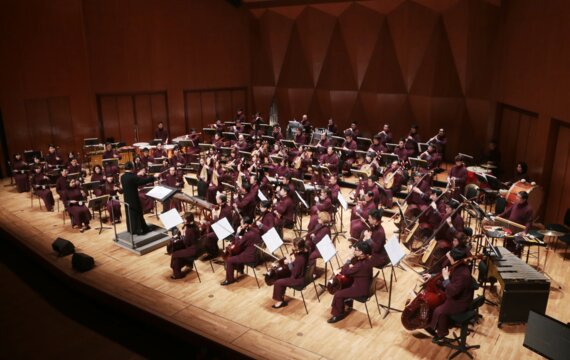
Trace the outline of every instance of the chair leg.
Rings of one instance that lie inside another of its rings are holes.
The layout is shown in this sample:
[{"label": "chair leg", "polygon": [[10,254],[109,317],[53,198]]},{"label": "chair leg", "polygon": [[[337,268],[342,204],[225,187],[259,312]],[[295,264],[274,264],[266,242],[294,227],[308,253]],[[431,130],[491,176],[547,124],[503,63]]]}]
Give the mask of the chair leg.
[{"label": "chair leg", "polygon": [[320,302],[320,298],[319,293],[317,290],[316,285],[314,281],[314,279],[312,282],[314,286],[315,291],[318,301],[319,302]]},{"label": "chair leg", "polygon": [[200,275],[199,274],[196,264],[195,260],[193,263],[193,265],[195,270],[199,281],[201,283]]},{"label": "chair leg", "polygon": [[382,314],[380,309],[381,309],[379,302],[377,298],[377,294],[376,293],[374,294],[377,305],[377,309],[378,309],[380,315]]},{"label": "chair leg", "polygon": [[303,292],[301,289],[300,291],[304,305],[306,312],[307,316],[308,315],[308,311],[305,299],[304,298]]},{"label": "chair leg", "polygon": [[364,302],[365,307],[367,314],[370,326],[371,326],[372,329],[373,327],[370,316],[367,306],[367,302]]},{"label": "chair leg", "polygon": [[381,268],[382,273],[384,281],[384,288],[387,293],[388,291],[388,285],[385,275],[384,268]]},{"label": "chair leg", "polygon": [[215,273],[215,271],[213,265],[213,261],[212,260],[208,261],[210,262],[210,265],[213,273]]},{"label": "chair leg", "polygon": [[260,285],[258,279],[256,275],[256,271],[254,267],[252,267],[252,268],[254,275],[258,288],[260,288]]}]

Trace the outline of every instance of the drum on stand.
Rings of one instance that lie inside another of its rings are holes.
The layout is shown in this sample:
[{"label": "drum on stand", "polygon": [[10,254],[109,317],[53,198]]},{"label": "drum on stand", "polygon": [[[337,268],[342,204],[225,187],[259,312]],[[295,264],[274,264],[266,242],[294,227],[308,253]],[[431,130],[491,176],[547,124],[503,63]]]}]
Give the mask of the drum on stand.
[{"label": "drum on stand", "polygon": [[488,184],[482,184],[479,180],[476,175],[476,173],[481,174],[491,174],[491,170],[483,167],[477,166],[471,166],[467,167],[467,173],[466,184],[474,184],[480,187],[484,188],[488,187]]},{"label": "drum on stand", "polygon": [[533,209],[534,213],[538,212],[542,204],[543,196],[544,196],[542,187],[539,186],[534,183],[529,183],[525,181],[516,181],[510,188],[507,192],[505,196],[507,203],[511,205],[515,204],[517,200],[517,194],[521,191],[526,191],[528,194],[528,202]]},{"label": "drum on stand", "polygon": [[134,143],[133,146],[135,151],[138,156],[142,156],[143,149],[145,148],[149,148],[149,145],[151,145],[147,142],[137,142],[139,143]]},{"label": "drum on stand", "polygon": [[124,146],[119,149],[119,154],[121,155],[121,159],[120,159],[118,164],[123,165],[130,161],[134,161],[134,158],[135,148],[131,146]]},{"label": "drum on stand", "polygon": [[163,147],[167,154],[167,158],[169,159],[172,158],[173,154],[173,149],[174,151],[175,145],[173,144],[166,144],[168,145],[164,145]]}]

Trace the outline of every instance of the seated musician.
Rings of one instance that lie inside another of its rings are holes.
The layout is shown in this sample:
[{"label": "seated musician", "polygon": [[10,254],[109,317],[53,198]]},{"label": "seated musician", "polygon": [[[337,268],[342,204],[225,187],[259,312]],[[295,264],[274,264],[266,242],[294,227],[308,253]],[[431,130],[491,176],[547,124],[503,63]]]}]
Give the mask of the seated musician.
[{"label": "seated musician", "polygon": [[34,173],[31,179],[32,191],[43,200],[45,206],[48,211],[53,212],[55,202],[50,187],[50,178],[43,173],[41,166],[36,166],[34,169]]},{"label": "seated musician", "polygon": [[118,194],[123,193],[121,188],[115,184],[114,177],[108,176],[104,185],[102,189],[104,194],[109,195],[109,199],[106,205],[107,210],[112,222],[116,223],[120,223],[122,215],[120,202],[118,198]]},{"label": "seated musician", "polygon": [[216,134],[221,135],[221,134],[224,130],[224,125],[221,119],[217,119],[215,123],[214,124],[210,124],[210,127],[216,130]]},{"label": "seated musician", "polygon": [[346,130],[349,131],[353,134],[353,139],[355,139],[360,136],[360,131],[358,127],[358,125],[356,121],[352,121],[350,127]]},{"label": "seated musician", "polygon": [[445,130],[444,128],[440,128],[437,135],[430,139],[429,143],[433,143],[436,147],[437,152],[439,152],[444,158],[446,145],[447,143],[447,139],[446,135]]},{"label": "seated musician", "polygon": [[157,125],[157,128],[154,133],[154,139],[160,139],[162,143],[167,143],[167,141],[169,137],[167,129],[164,128],[164,126],[163,122],[159,122]]},{"label": "seated musician", "polygon": [[333,118],[329,118],[327,124],[327,131],[331,132],[334,135],[336,135],[338,130],[338,128],[336,124],[334,122]]},{"label": "seated musician", "polygon": [[340,191],[340,187],[338,184],[338,178],[335,172],[329,177],[328,188],[331,192],[331,198],[334,205],[338,200],[338,195]]},{"label": "seated musician", "polygon": [[299,127],[295,129],[295,134],[293,139],[296,145],[303,145],[307,144],[307,139],[304,133],[303,134],[303,129],[300,127]]},{"label": "seated musician", "polygon": [[246,118],[244,110],[241,108],[240,108],[236,110],[236,114],[234,116],[234,122],[242,122],[246,120]]},{"label": "seated musician", "polygon": [[235,121],[235,124],[233,128],[233,129],[237,136],[237,134],[243,133],[245,127],[242,123],[242,121],[245,121],[245,117],[243,120],[241,118],[237,118]]},{"label": "seated musician", "polygon": [[252,219],[255,214],[255,210],[257,203],[257,191],[252,191],[251,186],[247,181],[243,181],[241,185],[238,189],[238,194],[234,195],[234,207],[242,216],[246,216]]},{"label": "seated musician", "polygon": [[72,221],[73,228],[75,229],[81,227],[81,232],[83,232],[90,229],[89,222],[91,218],[90,212],[84,202],[86,199],[86,195],[83,191],[79,189],[79,182],[73,178],[69,184],[69,189],[65,191],[64,202],[65,207],[69,214]]},{"label": "seated musician", "polygon": [[100,186],[93,188],[93,194],[96,196],[101,196],[103,192],[102,190],[102,186],[105,180],[105,177],[103,173],[102,167],[99,165],[94,165],[93,170],[91,175],[90,182],[99,182]]},{"label": "seated musician", "polygon": [[329,138],[328,137],[327,132],[322,132],[320,135],[320,136],[319,140],[315,146],[322,150],[318,151],[321,153],[325,152],[328,147],[329,147],[331,142]]},{"label": "seated musician", "polygon": [[287,287],[298,286],[304,286],[304,277],[307,266],[308,256],[308,251],[304,239],[297,239],[294,243],[294,249],[293,254],[294,260],[292,261],[286,259],[285,263],[289,268],[291,274],[289,277],[276,280],[273,286],[273,300],[278,301],[271,307],[275,309],[287,306],[288,302],[284,298]]},{"label": "seated musician", "polygon": [[280,189],[278,194],[279,200],[274,199],[275,206],[273,211],[277,218],[277,222],[276,223],[277,227],[281,228],[285,227],[286,228],[292,229],[294,225],[295,203],[292,198],[293,195],[287,186],[282,186]]},{"label": "seated musician", "polygon": [[408,158],[409,153],[405,147],[405,138],[401,138],[398,143],[393,152],[396,156],[397,155],[400,162],[406,162]]},{"label": "seated musician", "polygon": [[418,154],[419,150],[418,148],[418,144],[420,141],[420,137],[418,133],[419,126],[415,124],[411,126],[410,131],[406,139],[405,140],[405,147],[407,151],[408,155],[408,157],[413,157]]},{"label": "seated musician", "polygon": [[452,195],[453,198],[461,202],[461,195],[465,193],[465,189],[467,177],[467,170],[464,164],[462,157],[458,154],[455,158],[455,164],[449,172],[447,180],[450,184],[450,188],[453,190]]},{"label": "seated musician", "polygon": [[328,146],[327,149],[326,153],[321,156],[320,159],[320,165],[325,167],[328,168],[332,175],[333,174],[337,174],[339,169],[338,167],[339,165],[339,159],[332,146]]},{"label": "seated musician", "polygon": [[375,209],[368,214],[368,224],[370,225],[370,229],[365,230],[364,233],[363,241],[368,242],[371,248],[371,253],[370,264],[372,267],[381,268],[386,265],[389,261],[387,253],[384,247],[386,242],[386,238],[384,229],[381,223],[383,211],[380,209]]},{"label": "seated musician", "polygon": [[[336,291],[333,298],[331,311],[332,317],[327,320],[328,323],[335,323],[345,318],[352,309],[353,298],[367,296],[369,291],[370,283],[372,279],[372,267],[369,261],[369,257],[372,253],[370,245],[366,242],[358,242],[354,247],[354,257],[341,267],[340,273],[353,279],[353,283],[350,287]],[[347,308],[345,312],[345,305]]]},{"label": "seated musician", "polygon": [[79,163],[77,158],[73,158],[67,168],[69,173],[72,174],[78,173],[81,174],[80,177],[84,178],[86,174],[86,173],[82,168],[81,164]]},{"label": "seated musician", "polygon": [[374,152],[376,155],[380,155],[382,153],[387,152],[387,148],[381,143],[381,138],[382,138],[380,134],[376,134],[372,139],[372,143],[369,148],[368,151],[370,152]]},{"label": "seated musician", "polygon": [[[507,208],[507,209],[497,216],[508,220],[524,226],[525,228],[523,232],[528,233],[533,222],[533,210],[528,201],[528,193],[525,191],[520,191],[517,195],[517,199],[515,204]],[[491,216],[491,223],[487,220],[483,220],[483,225],[496,225],[500,223],[495,222],[495,218]]]},{"label": "seated musician", "polygon": [[163,145],[162,143],[158,143],[155,148],[153,153],[151,162],[154,163],[160,163],[161,160],[157,160],[155,159],[166,158],[167,156],[167,152],[164,150]]},{"label": "seated musician", "polygon": [[280,180],[281,180],[281,185],[280,185],[278,190],[281,188],[286,188],[288,191],[291,197],[294,196],[295,188],[295,186],[291,180],[292,176],[291,172],[287,172]]},{"label": "seated musician", "polygon": [[448,251],[452,248],[453,240],[457,235],[459,233],[463,233],[464,227],[464,221],[461,216],[460,211],[456,211],[460,204],[453,199],[451,199],[444,203],[444,210],[440,212],[440,216],[431,218],[434,222],[439,218],[439,223],[434,225],[435,229],[439,228],[438,232],[435,235],[435,240],[437,241],[437,245],[432,254],[429,258],[427,264],[429,266],[435,262],[440,260],[445,254]]},{"label": "seated musician", "polygon": [[313,186],[320,187],[324,187],[326,181],[320,168],[316,167],[312,172],[310,182]]},{"label": "seated musician", "polygon": [[135,171],[139,171],[141,169],[145,167],[141,161],[141,157],[137,155],[134,158],[133,162]]},{"label": "seated musician", "polygon": [[238,139],[238,140],[234,145],[234,146],[238,151],[249,152],[251,151],[251,145],[247,142],[245,137],[243,134],[239,134]]},{"label": "seated musician", "polygon": [[387,152],[388,148],[387,143],[391,143],[392,141],[392,133],[389,124],[384,124],[383,126],[383,130],[379,132],[379,133],[375,135],[380,137],[380,143],[382,146],[382,152]]},{"label": "seated musician", "polygon": [[29,167],[27,163],[22,159],[22,155],[19,153],[14,154],[14,159],[12,165],[12,175],[14,179],[17,189],[19,193],[26,192],[30,190],[29,174]]},{"label": "seated musician", "polygon": [[[471,251],[471,246],[468,241],[468,237],[463,233],[458,232],[454,234],[451,248],[449,251],[456,248],[465,248],[467,252],[467,256],[472,256]],[[450,265],[449,259],[445,255],[437,261],[432,264],[425,272],[434,275],[441,272],[443,268]]]},{"label": "seated musician", "polygon": [[525,181],[530,182],[530,179],[527,172],[528,170],[528,166],[525,161],[521,161],[517,163],[513,177],[510,182],[506,183],[509,185],[517,182],[518,181]]},{"label": "seated musician", "polygon": [[355,239],[360,239],[362,233],[367,227],[368,229],[368,224],[365,222],[368,217],[369,213],[377,207],[374,201],[374,193],[370,190],[365,196],[364,201],[359,201],[358,205],[354,207],[351,215],[350,230],[350,236]]},{"label": "seated musician", "polygon": [[150,165],[148,164],[153,162],[153,158],[149,155],[150,150],[146,147],[142,149],[142,155],[140,156],[140,160],[143,168],[144,167],[146,168]]},{"label": "seated musician", "polygon": [[[231,255],[225,258],[226,270],[226,280],[220,284],[224,286],[234,283],[236,280],[234,276],[234,269],[239,270],[237,271],[243,274],[244,264],[248,263],[252,263],[256,261],[256,254],[257,248],[253,245],[258,245],[262,242],[258,227],[252,226],[252,218],[248,216],[244,216],[236,232],[236,236],[232,244],[234,249],[237,249],[237,254]],[[231,250],[232,247],[228,246]]]},{"label": "seated musician", "polygon": [[192,141],[192,144],[190,145],[186,148],[186,152],[185,154],[187,162],[196,162],[197,158],[200,154],[200,149],[199,144],[201,141],[201,134],[197,132],[195,128],[192,128],[189,135],[188,136],[188,140]]},{"label": "seated musician", "polygon": [[[451,273],[449,266],[444,267],[441,272],[442,276],[442,281],[439,285],[445,292],[446,298],[445,302],[437,307],[433,312],[430,325],[425,330],[435,337],[431,340],[435,343],[441,343],[449,333],[450,325],[449,316],[464,312],[468,310],[474,296],[473,281],[471,275],[471,271],[468,265],[464,263],[456,265],[455,264],[465,258],[467,253],[467,248],[454,248],[446,254],[448,260],[450,265],[455,267]],[[425,273],[423,278],[427,281],[434,275]]]},{"label": "seated musician", "polygon": [[276,124],[273,126],[273,130],[271,135],[275,140],[276,143],[283,139],[283,135],[279,124]]},{"label": "seated musician", "polygon": [[224,140],[221,134],[222,133],[216,132],[212,140],[212,144],[215,148],[215,149],[219,151],[224,145]]},{"label": "seated musician", "polygon": [[355,151],[357,148],[357,144],[354,139],[356,136],[350,130],[345,133],[345,140],[342,146],[343,150],[344,159],[342,167],[342,171],[345,173],[349,173],[353,163],[356,161],[356,155]]},{"label": "seated musician", "polygon": [[432,194],[431,187],[432,178],[429,173],[423,174],[419,172],[413,172],[413,184],[409,185],[408,186],[409,195],[406,201],[409,207],[406,210],[406,216],[413,217],[417,216],[420,212],[424,210],[431,202],[430,195]]},{"label": "seated musician", "polygon": [[[106,143],[104,152],[102,156],[102,160],[115,159],[120,159],[121,157],[116,151],[116,150],[112,148],[112,143]],[[111,162],[104,162],[105,165],[104,172],[106,176],[110,175],[115,176],[119,174],[118,161],[113,161]]]},{"label": "seated musician", "polygon": [[45,156],[45,160],[47,164],[48,168],[52,168],[62,166],[64,163],[63,159],[56,150],[55,146],[49,143],[48,148],[48,152]]},{"label": "seated musician", "polygon": [[[184,185],[182,178],[177,173],[175,166],[171,166],[166,174],[164,174],[162,179],[161,184],[174,188],[182,189]],[[180,201],[176,199],[171,198],[163,202],[163,212],[167,211],[175,207],[178,211],[181,211]]]},{"label": "seated musician", "polygon": [[233,209],[227,202],[227,198],[225,194],[221,193],[216,193],[216,200],[217,208],[212,213],[211,221],[203,220],[202,225],[203,231],[206,232],[202,234],[203,238],[203,247],[207,254],[206,261],[217,257],[219,253],[218,239],[215,233],[211,229],[210,225],[224,218],[226,218],[230,224],[234,225]]},{"label": "seated musician", "polygon": [[401,190],[402,185],[404,185],[406,181],[403,171],[398,162],[399,161],[393,161],[391,165],[387,168],[383,174],[383,181],[387,199],[386,202],[386,207],[391,208],[393,204],[393,196]]},{"label": "seated musician", "polygon": [[[148,192],[147,187],[148,184],[139,186],[138,191],[138,196],[141,206],[143,214],[147,214],[148,213],[153,212],[154,204],[154,200],[145,194]],[[145,167],[137,172],[137,177],[142,179],[147,178],[147,171]]]},{"label": "seated musician", "polygon": [[178,146],[174,146],[173,153],[172,157],[168,160],[170,166],[173,166],[177,168],[181,168],[185,166],[186,164],[186,160],[183,154],[180,153],[180,150]]},{"label": "seated musician", "polygon": [[69,172],[66,168],[62,168],[61,171],[61,175],[56,181],[56,192],[60,197],[62,200],[64,197],[65,191],[68,190],[69,186],[69,180],[68,176]]},{"label": "seated musician", "polygon": [[423,160],[427,161],[427,169],[430,170],[438,168],[441,163],[442,159],[442,157],[440,153],[439,154],[436,148],[436,145],[432,143],[431,142],[428,146],[427,150],[420,154],[419,158]]},{"label": "seated musician", "polygon": [[319,191],[319,196],[315,196],[314,201],[315,199],[315,204],[311,207],[310,212],[310,220],[306,230],[311,231],[315,227],[318,221],[318,214],[321,212],[327,212],[332,216],[334,209],[332,202],[330,189],[324,188]]},{"label": "seated musician", "polygon": [[361,180],[358,185],[355,191],[355,199],[362,199],[367,192],[372,191],[374,194],[374,201],[377,205],[380,201],[380,191],[377,184],[378,178],[376,175],[371,175],[365,180]]},{"label": "seated musician", "polygon": [[[68,155],[67,159],[64,164],[65,167],[69,167],[70,166],[72,161],[75,159],[77,160],[77,158],[73,152],[69,152]],[[70,173],[73,173],[73,171],[70,171]]]},{"label": "seated musician", "polygon": [[194,261],[198,252],[198,243],[200,236],[200,232],[194,220],[194,217],[192,213],[188,213],[184,219],[184,235],[182,235],[180,240],[183,245],[179,247],[173,245],[173,249],[171,256],[171,261],[170,266],[173,272],[171,276],[172,279],[181,279],[187,274],[181,270],[186,265],[191,271],[193,267]]},{"label": "seated musician", "polygon": [[316,226],[306,235],[305,239],[307,248],[309,253],[310,253],[308,266],[315,264],[317,259],[322,257],[316,245],[326,236],[331,237],[331,232],[330,228],[331,224],[331,217],[330,213],[326,212],[320,212],[318,215],[318,221]]},{"label": "seated musician", "polygon": [[271,204],[270,200],[260,201],[260,211],[259,220],[256,221],[256,225],[260,230],[260,234],[263,235],[272,228],[275,227],[277,221],[276,216],[271,210]]}]

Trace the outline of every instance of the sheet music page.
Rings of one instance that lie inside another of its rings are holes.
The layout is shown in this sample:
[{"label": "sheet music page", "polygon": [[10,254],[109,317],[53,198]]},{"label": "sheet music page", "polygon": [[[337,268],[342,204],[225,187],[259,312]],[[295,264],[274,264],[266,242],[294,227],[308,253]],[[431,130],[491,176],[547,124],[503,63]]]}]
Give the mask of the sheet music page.
[{"label": "sheet music page", "polygon": [[318,249],[322,257],[324,262],[329,262],[336,253],[336,249],[333,244],[331,239],[327,234],[320,242],[315,245]]},{"label": "sheet music page", "polygon": [[266,245],[267,249],[268,250],[272,253],[274,253],[282,244],[283,246],[283,241],[277,232],[275,228],[276,227],[273,227],[263,235],[262,234],[262,239]]},{"label": "sheet music page", "polygon": [[235,233],[235,230],[234,230],[229,222],[226,217],[224,217],[211,225],[211,227],[214,232],[219,240],[220,240],[224,239],[230,235]]},{"label": "sheet music page", "polygon": [[170,189],[162,186],[158,185],[148,192],[147,195],[157,200],[160,200],[167,196],[171,191]]},{"label": "sheet music page", "polygon": [[343,195],[339,192],[337,197],[339,201],[339,202],[343,208],[343,209],[347,210],[348,208],[348,204],[346,200]]},{"label": "sheet music page", "polygon": [[265,195],[260,191],[262,190],[258,190],[258,195],[257,193],[258,198],[262,201],[266,201],[268,200]]},{"label": "sheet music page", "polygon": [[171,229],[183,223],[184,222],[182,218],[178,212],[175,208],[172,209],[159,215],[159,218],[163,225],[165,229]]},{"label": "sheet music page", "polygon": [[389,257],[392,264],[393,265],[397,265],[402,259],[405,255],[405,254],[400,244],[396,235],[393,235],[387,242],[385,245],[385,249]]}]

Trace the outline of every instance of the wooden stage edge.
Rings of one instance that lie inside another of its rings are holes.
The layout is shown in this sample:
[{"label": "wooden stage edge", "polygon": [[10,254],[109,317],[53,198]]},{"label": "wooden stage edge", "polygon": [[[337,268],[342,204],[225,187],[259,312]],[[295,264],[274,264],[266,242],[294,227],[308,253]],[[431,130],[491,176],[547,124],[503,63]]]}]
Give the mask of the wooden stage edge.
[{"label": "wooden stage edge", "polygon": [[[354,358],[424,359],[447,358],[453,351],[431,343],[430,338],[421,331],[409,332],[402,328],[399,313],[392,313],[385,319],[376,306],[374,298],[367,304],[374,327],[370,328],[363,304],[355,303],[355,309],[345,320],[333,325],[325,323],[330,314],[331,295],[324,294],[319,303],[311,286],[304,293],[309,313],[306,314],[300,294],[293,295],[288,289],[289,306],[278,310],[272,309],[272,289],[263,283],[263,266],[258,267],[257,275],[262,284],[259,290],[251,272],[235,284],[225,287],[218,285],[225,278],[222,265],[214,265],[215,273],[208,262],[197,261],[201,284],[194,271],[181,280],[170,280],[170,257],[165,255],[162,248],[140,257],[116,245],[113,241],[113,230],[105,230],[99,235],[97,230],[98,220],[91,221],[92,229],[84,233],[72,229],[68,218],[63,224],[61,212],[50,213],[40,209],[36,198],[30,207],[30,194],[18,194],[5,178],[0,183],[0,227],[10,234],[41,263],[69,284],[99,301],[115,307],[126,314],[183,338],[195,334],[248,357],[263,359],[317,359]],[[475,334],[469,337],[468,344],[481,344],[481,349],[471,352],[476,359],[536,359],[541,358],[522,346],[525,325],[496,326],[498,310],[494,307],[484,306],[481,311],[484,317]],[[75,272],[71,266],[71,256],[58,258],[50,246],[57,236],[72,241],[78,251],[94,257],[96,265],[94,269],[85,273]],[[402,308],[409,293],[417,282],[417,276],[410,271],[396,270],[397,279],[392,296],[392,307]],[[570,311],[564,292],[551,290],[547,314],[562,320],[568,319]],[[565,287],[570,284],[568,267],[563,267],[562,250],[549,255],[551,273]],[[377,294],[381,304],[387,304],[388,296],[383,280],[379,280]],[[341,260],[349,256],[348,242],[342,238],[338,247]],[[391,235],[395,227],[389,223],[385,223],[387,236]],[[345,232],[348,227],[349,212],[344,213]],[[155,216],[147,216],[147,221],[157,224]],[[117,231],[124,231],[125,221],[118,225]],[[322,269],[324,265],[320,260],[317,265]],[[349,189],[343,189],[343,194],[348,195]],[[464,354],[457,359],[467,359]]]}]

